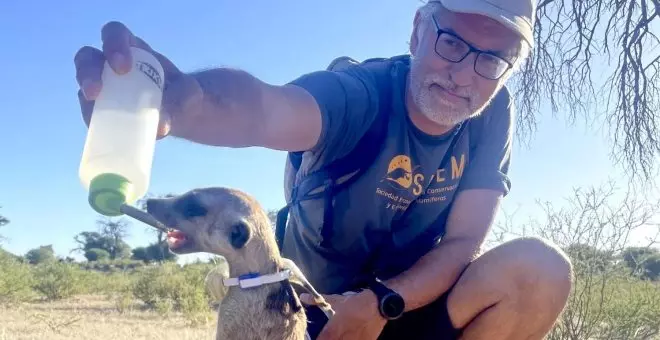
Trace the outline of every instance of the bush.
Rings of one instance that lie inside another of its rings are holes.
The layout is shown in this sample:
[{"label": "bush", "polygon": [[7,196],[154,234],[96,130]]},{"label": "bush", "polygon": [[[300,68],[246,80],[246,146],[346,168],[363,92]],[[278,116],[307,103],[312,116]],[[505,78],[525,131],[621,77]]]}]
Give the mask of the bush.
[{"label": "bush", "polygon": [[149,263],[169,261],[177,261],[177,256],[169,250],[166,242],[163,241],[150,244],[146,247],[138,247],[133,249],[131,259],[136,260],[142,261],[145,263]]},{"label": "bush", "polygon": [[568,306],[547,338],[551,340],[578,339],[652,339],[653,335],[660,334],[660,288],[658,284],[632,277],[624,268],[588,277],[583,273],[578,273],[576,283],[570,297]]},{"label": "bush", "polygon": [[131,272],[140,267],[144,266],[144,262],[127,259],[122,259],[120,260],[102,260],[84,263],[80,264],[81,268],[86,270],[103,272],[108,273]]},{"label": "bush", "polygon": [[194,325],[206,322],[210,319],[212,297],[206,288],[205,278],[208,272],[212,269],[213,265],[203,263],[191,264],[181,267],[174,263],[163,263],[162,265],[146,267],[136,273],[133,288],[133,296],[145,304],[148,308],[153,309],[163,315],[175,311],[183,313],[190,323]]},{"label": "bush", "polygon": [[110,258],[110,253],[107,251],[103,249],[96,248],[92,248],[92,249],[87,250],[84,255],[90,262],[102,260],[106,260]]},{"label": "bush", "polygon": [[622,275],[611,280],[610,282],[608,302],[601,311],[605,316],[605,322],[602,328],[603,339],[650,339],[654,335],[660,334],[660,286],[655,283],[633,279]]},{"label": "bush", "polygon": [[29,265],[21,261],[16,257],[4,252],[0,252],[0,303],[16,302],[25,300],[33,295],[31,288],[33,279]]},{"label": "bush", "polygon": [[[652,218],[660,213],[660,202],[650,202],[625,192],[621,193],[612,185],[585,189],[577,189],[564,207],[556,208],[549,202],[542,205],[545,215],[512,229],[512,223],[506,221],[496,227],[496,235],[501,239],[517,236],[540,236],[560,246],[570,258],[573,265],[574,277],[573,286],[566,306],[547,338],[549,340],[599,339],[656,339],[660,331],[660,282],[652,281],[655,270],[652,260],[657,251],[649,246],[629,248],[628,240],[641,226],[654,226],[660,233],[660,226],[653,223]],[[651,245],[658,245],[657,240],[652,240]]]},{"label": "bush", "polygon": [[30,250],[26,253],[25,258],[30,264],[35,264],[48,263],[56,261],[54,250],[51,244],[46,246],[41,246],[37,248]]},{"label": "bush", "polygon": [[214,300],[210,293],[206,288],[205,281],[206,274],[213,268],[208,264],[198,263],[186,265],[182,268],[180,284],[178,294],[175,294],[175,304],[192,325],[196,325],[207,322],[211,304]]},{"label": "bush", "polygon": [[167,263],[161,266],[153,266],[145,268],[135,275],[137,276],[134,282],[132,291],[135,298],[143,302],[148,308],[155,308],[157,303],[161,300],[166,299],[171,299],[172,295],[176,288],[176,265]]},{"label": "bush", "polygon": [[82,274],[76,266],[71,264],[56,262],[41,264],[34,267],[34,276],[33,289],[44,296],[47,300],[57,300],[70,297],[83,291],[83,286]]},{"label": "bush", "polygon": [[[41,296],[48,300],[57,300],[71,297],[77,294],[104,294],[109,300],[114,301],[118,311],[122,312],[131,307],[134,298],[149,308],[166,315],[173,311],[181,312],[193,323],[198,323],[209,318],[210,306],[213,299],[205,283],[206,275],[217,265],[213,263],[198,263],[181,266],[173,262],[168,262],[158,265],[145,265],[142,261],[128,260],[103,260],[81,263],[69,263],[65,261],[55,261],[32,265],[10,254],[0,253],[0,302],[15,301],[22,301],[35,296]],[[220,264],[226,266],[226,261]]]}]

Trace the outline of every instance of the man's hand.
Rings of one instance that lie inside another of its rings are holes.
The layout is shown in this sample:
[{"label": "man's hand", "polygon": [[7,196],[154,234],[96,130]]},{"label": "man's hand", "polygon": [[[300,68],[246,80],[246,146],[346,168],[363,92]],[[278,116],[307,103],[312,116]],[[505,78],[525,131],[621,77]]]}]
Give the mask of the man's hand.
[{"label": "man's hand", "polygon": [[399,275],[386,281],[385,285],[402,295],[405,301],[405,311],[413,310],[429,304],[441,295],[454,284],[465,267],[478,256],[480,248],[493,221],[502,196],[500,192],[493,190],[467,190],[458,194],[447,221],[446,233],[438,245],[423,256],[410,268]]},{"label": "man's hand", "polygon": [[201,99],[203,95],[201,87],[193,77],[182,72],[168,59],[154,50],[144,41],[135,35],[124,25],[117,22],[108,22],[101,30],[102,49],[85,46],[79,49],[74,58],[76,73],[76,79],[80,88],[78,95],[83,119],[85,123],[89,125],[95,100],[101,91],[102,85],[101,77],[106,60],[115,73],[123,74],[131,70],[133,63],[129,47],[138,47],[151,53],[156,57],[163,67],[165,84],[161,112],[161,117],[157,135],[160,139],[169,133],[171,128],[171,121],[177,112],[187,112],[201,110]]},{"label": "man's hand", "polygon": [[[324,327],[316,340],[376,340],[379,336],[387,322],[379,313],[377,307],[377,297],[369,290],[363,290],[362,292],[349,295],[323,295],[327,302],[330,303],[335,312],[334,316]],[[303,293],[300,297],[302,302],[308,305],[314,305],[313,300],[309,294]]]}]

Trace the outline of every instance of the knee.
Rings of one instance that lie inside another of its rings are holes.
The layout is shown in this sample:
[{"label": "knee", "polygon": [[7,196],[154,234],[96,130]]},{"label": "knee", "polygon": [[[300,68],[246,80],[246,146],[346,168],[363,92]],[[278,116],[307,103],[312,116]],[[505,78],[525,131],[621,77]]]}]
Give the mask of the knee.
[{"label": "knee", "polygon": [[514,282],[512,286],[519,290],[525,290],[539,297],[543,295],[550,297],[554,300],[563,302],[567,299],[570,292],[573,280],[573,269],[569,257],[558,246],[544,239],[533,237],[526,237],[513,240],[503,245],[503,250],[508,253],[511,265],[507,273]]}]

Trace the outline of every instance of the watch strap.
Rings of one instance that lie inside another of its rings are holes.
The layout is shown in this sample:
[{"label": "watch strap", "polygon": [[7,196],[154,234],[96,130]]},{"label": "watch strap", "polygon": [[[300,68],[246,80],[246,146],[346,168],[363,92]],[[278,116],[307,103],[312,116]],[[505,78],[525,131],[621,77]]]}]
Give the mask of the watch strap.
[{"label": "watch strap", "polygon": [[[401,296],[397,293],[383,284],[380,280],[375,278],[369,282],[369,289],[377,296],[378,302],[378,308],[380,315],[389,320],[397,319],[402,315],[403,311],[403,300]],[[400,310],[393,315],[388,314],[384,309],[384,304],[385,304],[392,299],[400,300],[401,306]]]}]

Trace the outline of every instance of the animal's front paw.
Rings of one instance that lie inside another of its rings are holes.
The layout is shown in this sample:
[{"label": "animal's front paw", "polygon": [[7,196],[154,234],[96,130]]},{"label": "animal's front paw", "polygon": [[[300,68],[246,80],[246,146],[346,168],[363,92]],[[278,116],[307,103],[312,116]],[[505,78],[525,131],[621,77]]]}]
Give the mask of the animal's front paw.
[{"label": "animal's front paw", "polygon": [[320,295],[316,296],[313,296],[313,298],[314,304],[318,306],[324,313],[328,318],[331,318],[334,314],[334,310],[333,310],[331,305]]},{"label": "animal's front paw", "polygon": [[319,308],[325,315],[328,319],[332,318],[335,314],[331,304],[321,295],[310,294],[308,293],[303,293],[300,297],[302,302],[307,305],[313,305]]},{"label": "animal's front paw", "polygon": [[335,312],[330,304],[324,301],[322,301],[322,302],[318,304],[319,308],[321,309],[328,319],[331,319],[335,314]]}]

